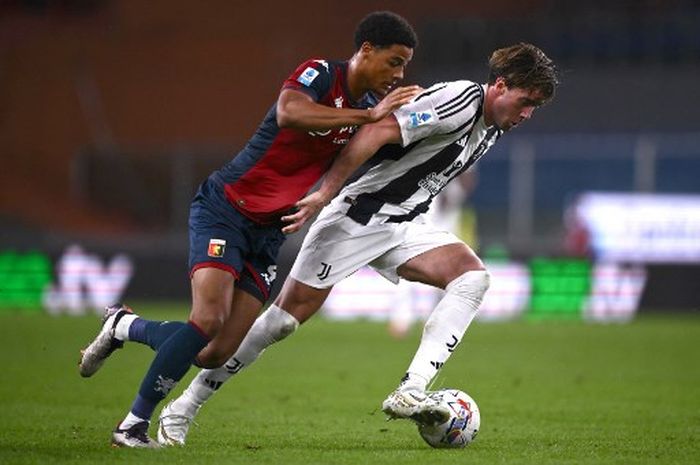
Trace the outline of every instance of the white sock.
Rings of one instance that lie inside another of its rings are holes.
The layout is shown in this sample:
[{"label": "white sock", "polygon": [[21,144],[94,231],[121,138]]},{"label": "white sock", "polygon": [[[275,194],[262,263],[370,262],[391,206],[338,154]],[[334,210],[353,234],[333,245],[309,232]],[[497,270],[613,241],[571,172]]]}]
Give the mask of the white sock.
[{"label": "white sock", "polygon": [[138,315],[134,314],[125,314],[117,323],[114,334],[115,338],[121,341],[128,341],[129,330],[131,323],[139,317]]},{"label": "white sock", "polygon": [[452,281],[446,286],[445,294],[431,314],[425,324],[420,345],[408,369],[405,383],[425,388],[448,359],[461,340],[466,330],[477,313],[478,308],[489,285],[489,274],[486,270],[469,271]]},{"label": "white sock", "polygon": [[131,412],[129,412],[123,421],[119,424],[118,428],[123,430],[128,429],[134,425],[141,422],[146,421],[150,424],[149,420],[141,418],[135,415]]},{"label": "white sock", "polygon": [[254,362],[267,347],[283,339],[296,330],[299,325],[298,320],[279,307],[273,304],[257,318],[236,352],[223,366],[215,369],[202,369],[179,398],[174,401],[174,406],[179,410],[185,410],[189,416],[194,416],[200,408],[229,378]]},{"label": "white sock", "polygon": [[184,413],[187,417],[194,417],[197,413],[199,409],[217,390],[208,385],[207,376],[210,372],[216,373],[218,369],[202,369],[197,375],[179,397],[174,400],[172,406],[175,411]]}]

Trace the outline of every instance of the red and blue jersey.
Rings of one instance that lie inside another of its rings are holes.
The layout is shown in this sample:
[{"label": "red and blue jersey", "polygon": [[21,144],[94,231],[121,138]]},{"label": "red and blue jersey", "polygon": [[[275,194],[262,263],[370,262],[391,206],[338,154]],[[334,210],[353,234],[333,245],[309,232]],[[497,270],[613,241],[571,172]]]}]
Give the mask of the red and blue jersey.
[{"label": "red and blue jersey", "polygon": [[[281,216],[288,213],[299,199],[303,197],[328,169],[334,158],[347,143],[357,128],[353,126],[317,131],[309,131],[278,127],[275,104],[271,108],[253,136],[234,158],[213,175],[217,182],[222,184],[227,200],[241,213],[255,222],[269,224],[278,221]],[[336,62],[321,60],[309,60],[299,66],[291,76],[285,80],[283,87],[304,92],[317,103],[331,107],[364,109],[376,105],[377,99],[371,94],[365,94],[361,100],[356,102],[351,99],[347,86],[347,62]]]}]

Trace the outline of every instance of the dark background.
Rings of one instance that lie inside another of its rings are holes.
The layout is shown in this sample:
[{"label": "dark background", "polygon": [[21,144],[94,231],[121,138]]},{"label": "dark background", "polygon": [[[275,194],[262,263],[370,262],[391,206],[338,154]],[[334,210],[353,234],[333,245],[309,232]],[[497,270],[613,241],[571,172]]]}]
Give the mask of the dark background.
[{"label": "dark background", "polygon": [[[137,258],[137,273],[129,292],[139,296],[188,298],[186,221],[189,201],[199,181],[238,152],[274,101],[282,82],[299,63],[310,57],[345,59],[353,54],[352,36],[356,23],[378,5],[369,1],[340,2],[313,0],[302,2],[79,0],[0,1],[0,249],[40,250],[57,258],[69,243],[77,242],[103,257],[124,251]],[[699,193],[700,161],[698,127],[700,119],[700,5],[693,1],[466,1],[444,0],[438,2],[385,1],[380,6],[406,16],[421,38],[405,82],[426,85],[438,80],[467,79],[484,82],[491,50],[522,41],[538,44],[557,62],[563,73],[557,98],[480,163],[478,187],[470,200],[480,216],[479,232],[481,245],[502,245],[516,256],[560,253],[565,201],[585,190],[641,190],[632,174],[639,141],[652,140],[660,159],[648,191]],[[520,242],[506,223],[510,203],[507,159],[522,140],[534,145],[538,155],[533,224]],[[293,257],[294,237],[282,262]]]}]

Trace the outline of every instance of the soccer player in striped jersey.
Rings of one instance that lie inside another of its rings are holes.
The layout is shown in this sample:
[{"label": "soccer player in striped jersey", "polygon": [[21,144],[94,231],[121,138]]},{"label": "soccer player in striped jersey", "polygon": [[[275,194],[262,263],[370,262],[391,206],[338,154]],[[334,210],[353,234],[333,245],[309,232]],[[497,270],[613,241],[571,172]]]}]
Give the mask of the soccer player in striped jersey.
[{"label": "soccer player in striped jersey", "polygon": [[[107,357],[128,340],[146,344],[157,352],[129,412],[112,433],[112,445],[131,447],[158,447],[147,433],[150,419],[155,408],[194,363],[201,367],[220,367],[234,353],[267,299],[275,274],[278,251],[284,240],[281,217],[290,213],[296,204],[320,178],[360,125],[379,121],[413,97],[420,89],[416,86],[392,89],[401,78],[417,43],[416,35],[404,18],[389,12],[374,12],[360,22],[355,33],[356,53],[346,62],[317,59],[306,61],[284,82],[278,98],[253,136],[237,156],[202,183],[191,205],[189,225],[190,237],[190,272],[193,302],[188,322],[161,322],[142,319],[125,306],[117,305],[106,309],[101,330],[93,341],[81,352],[80,372],[83,377],[90,377],[100,368]],[[177,442],[177,438],[161,437],[166,444]]]},{"label": "soccer player in striped jersey", "polygon": [[489,284],[489,275],[482,262],[472,249],[451,233],[439,229],[427,221],[424,214],[433,198],[452,180],[475,163],[503,134],[531,117],[535,109],[553,97],[558,80],[554,63],[538,48],[529,44],[519,44],[494,51],[489,61],[490,71],[487,83],[482,85],[468,80],[440,83],[425,90],[412,101],[381,121],[364,126],[336,160],[318,190],[297,203],[300,211],[283,219],[290,222],[284,230],[292,232],[331,200],[355,169],[366,161],[365,166],[323,210],[311,227],[278,299],[258,318],[234,355],[222,368],[201,371],[185,392],[168,407],[168,414],[179,414],[180,423],[162,421],[161,428],[184,439],[189,423],[203,403],[231,376],[252,363],[266,347],[288,336],[302,323],[318,311],[334,285],[363,266],[369,265],[395,284],[401,278],[428,284],[446,291],[426,322],[420,345],[399,386],[383,401],[382,409],[390,418],[409,418],[421,423],[443,422],[448,413],[426,394],[429,384],[456,348],[476,313]]}]

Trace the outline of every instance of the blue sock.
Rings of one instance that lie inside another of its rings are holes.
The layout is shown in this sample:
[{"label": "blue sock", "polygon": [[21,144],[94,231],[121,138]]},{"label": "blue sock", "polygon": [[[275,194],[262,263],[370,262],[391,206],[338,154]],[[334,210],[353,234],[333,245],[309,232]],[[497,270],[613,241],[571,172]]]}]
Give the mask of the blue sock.
[{"label": "blue sock", "polygon": [[185,375],[199,351],[206,346],[210,339],[190,322],[188,322],[161,344],[159,349],[142,383],[137,396],[130,411],[138,417],[149,420],[158,403],[165,397],[181,378]]},{"label": "blue sock", "polygon": [[129,340],[139,342],[150,346],[153,350],[157,351],[166,340],[185,325],[186,323],[178,321],[152,321],[141,318],[137,318],[131,324],[129,328]]}]

